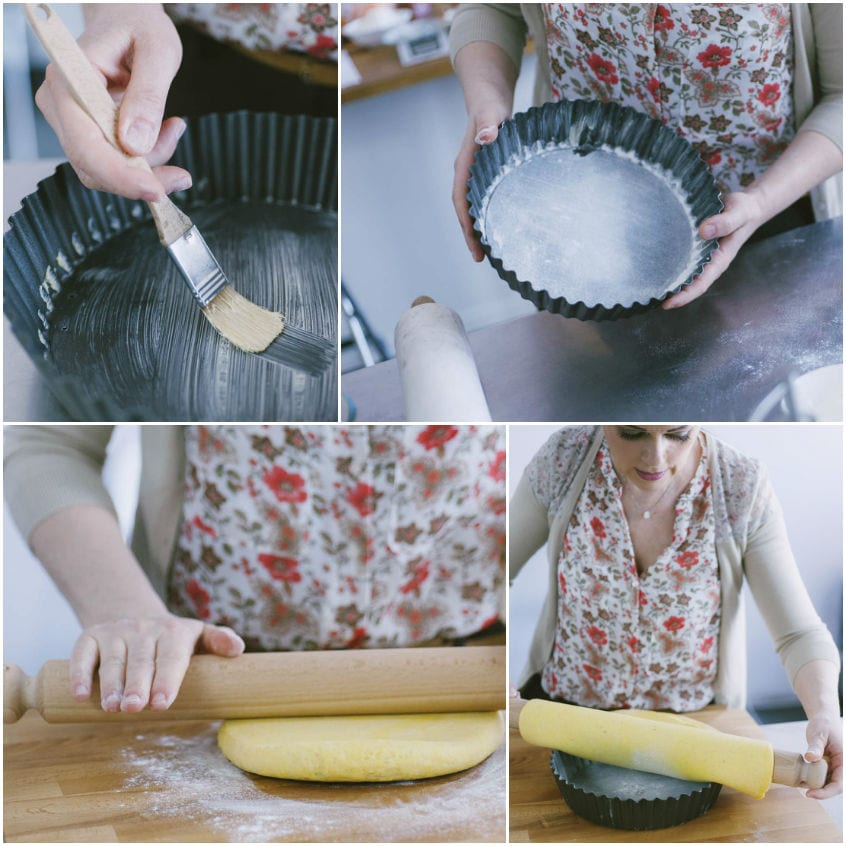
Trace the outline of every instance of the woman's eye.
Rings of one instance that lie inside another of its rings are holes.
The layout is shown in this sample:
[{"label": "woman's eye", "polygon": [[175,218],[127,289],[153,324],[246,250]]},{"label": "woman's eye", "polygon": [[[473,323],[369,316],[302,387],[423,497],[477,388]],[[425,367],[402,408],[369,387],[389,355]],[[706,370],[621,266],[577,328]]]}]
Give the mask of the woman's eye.
[{"label": "woman's eye", "polygon": [[622,429],[617,431],[621,438],[632,441],[642,438],[646,434],[640,431],[634,430],[626,430]]},{"label": "woman's eye", "polygon": [[667,433],[666,436],[669,439],[684,442],[688,441],[690,437],[690,432],[682,432],[680,433]]}]

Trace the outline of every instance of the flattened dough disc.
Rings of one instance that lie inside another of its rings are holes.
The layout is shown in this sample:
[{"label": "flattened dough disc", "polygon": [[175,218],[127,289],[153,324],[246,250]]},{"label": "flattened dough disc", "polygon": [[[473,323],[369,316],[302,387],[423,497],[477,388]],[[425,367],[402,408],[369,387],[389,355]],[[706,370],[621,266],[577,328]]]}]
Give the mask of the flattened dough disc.
[{"label": "flattened dough disc", "polygon": [[493,753],[503,739],[503,725],[499,712],[466,712],[411,715],[383,715],[236,720],[224,722],[218,734],[218,744],[225,756],[239,768],[260,775],[288,779],[324,782],[377,782],[419,779],[455,773],[476,765]]}]

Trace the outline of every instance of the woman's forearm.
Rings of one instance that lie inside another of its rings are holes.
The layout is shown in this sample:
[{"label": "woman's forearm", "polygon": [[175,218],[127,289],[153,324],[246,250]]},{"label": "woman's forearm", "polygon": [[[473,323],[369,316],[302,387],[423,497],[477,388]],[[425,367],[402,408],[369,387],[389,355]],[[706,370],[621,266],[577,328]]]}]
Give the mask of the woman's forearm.
[{"label": "woman's forearm", "polygon": [[771,219],[819,184],[842,170],[842,153],[838,146],[826,136],[814,130],[799,131],[777,160],[743,192],[755,197],[760,208],[763,221]]},{"label": "woman's forearm", "polygon": [[813,660],[803,665],[796,674],[793,685],[796,694],[806,714],[809,719],[818,714],[826,714],[839,716],[838,682],[839,668],[832,662],[825,660]]},{"label": "woman's forearm", "polygon": [[477,41],[465,45],[455,57],[454,68],[456,75],[461,83],[468,115],[472,117],[483,107],[495,103],[510,115],[513,107],[514,91],[519,71],[505,51],[493,42]]},{"label": "woman's forearm", "polygon": [[166,613],[166,607],[150,583],[137,560],[125,542],[115,515],[99,505],[76,505],[56,512],[35,526],[29,538],[31,547],[61,592],[68,600],[84,628],[119,619],[159,615]]}]

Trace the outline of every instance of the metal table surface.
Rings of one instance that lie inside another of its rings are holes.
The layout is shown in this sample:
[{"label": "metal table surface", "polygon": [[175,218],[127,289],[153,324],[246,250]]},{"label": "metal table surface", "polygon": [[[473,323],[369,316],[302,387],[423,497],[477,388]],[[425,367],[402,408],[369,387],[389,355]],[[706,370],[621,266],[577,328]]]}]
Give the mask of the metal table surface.
[{"label": "metal table surface", "polygon": [[[682,309],[667,311],[657,309],[622,321],[586,322],[541,312],[470,333],[470,341],[494,421],[733,421],[749,419],[754,407],[791,374],[799,375],[819,367],[842,363],[842,217],[806,226],[744,247],[729,269],[706,294]],[[342,392],[356,409],[356,421],[392,421],[404,419],[400,381],[395,359],[343,375]],[[491,284],[502,284],[491,270]]]}]

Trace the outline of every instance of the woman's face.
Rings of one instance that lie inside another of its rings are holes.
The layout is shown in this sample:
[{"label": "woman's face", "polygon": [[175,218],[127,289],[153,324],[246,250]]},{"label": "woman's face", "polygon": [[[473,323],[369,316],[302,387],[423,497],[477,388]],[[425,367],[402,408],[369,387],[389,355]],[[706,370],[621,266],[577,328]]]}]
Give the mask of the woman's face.
[{"label": "woman's face", "polygon": [[615,470],[622,481],[646,491],[664,489],[676,474],[692,467],[691,455],[698,443],[699,426],[638,426],[620,425],[603,427]]}]

